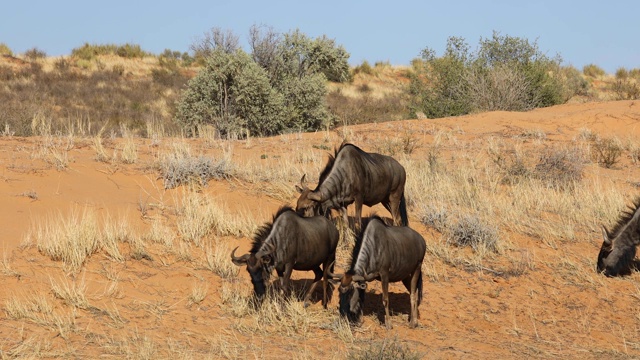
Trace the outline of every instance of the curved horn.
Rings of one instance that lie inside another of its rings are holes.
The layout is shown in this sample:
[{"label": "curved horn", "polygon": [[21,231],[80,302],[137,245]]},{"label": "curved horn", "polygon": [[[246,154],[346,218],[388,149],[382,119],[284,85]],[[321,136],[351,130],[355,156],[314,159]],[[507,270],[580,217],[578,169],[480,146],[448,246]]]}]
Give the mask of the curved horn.
[{"label": "curved horn", "polygon": [[305,188],[306,186],[307,188],[306,181],[306,172],[301,178],[300,183],[301,187]]},{"label": "curved horn", "polygon": [[604,244],[608,246],[611,245],[611,241],[609,232],[608,231],[605,226],[602,226],[602,232],[604,243]]},{"label": "curved horn", "polygon": [[[327,275],[331,278],[337,280],[342,280],[342,279],[344,276],[344,274],[335,274],[333,273],[329,270],[327,270]],[[331,269],[335,263],[335,261],[333,261],[327,268],[327,269]]]},{"label": "curved horn", "polygon": [[364,273],[363,279],[368,282],[373,280],[379,276],[379,273],[375,272],[377,273],[370,274]]},{"label": "curved horn", "polygon": [[235,252],[238,248],[239,246],[232,250],[231,254],[231,258],[232,262],[236,265],[241,266],[246,264],[249,257],[249,254],[246,254],[240,257],[235,256]]},{"label": "curved horn", "polygon": [[352,280],[353,281],[355,282],[366,281],[366,278],[360,275],[353,275]]}]

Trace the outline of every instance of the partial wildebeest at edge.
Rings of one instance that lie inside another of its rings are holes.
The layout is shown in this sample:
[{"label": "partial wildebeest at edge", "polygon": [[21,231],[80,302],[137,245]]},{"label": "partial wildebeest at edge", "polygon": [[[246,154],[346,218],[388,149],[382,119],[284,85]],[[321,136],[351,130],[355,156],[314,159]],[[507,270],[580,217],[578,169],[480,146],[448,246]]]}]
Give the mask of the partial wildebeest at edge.
[{"label": "partial wildebeest at edge", "polygon": [[332,278],[340,281],[339,291],[340,303],[339,307],[341,315],[346,316],[350,322],[359,322],[363,311],[366,282],[378,279],[382,282],[383,304],[385,310],[385,324],[387,328],[391,328],[388,291],[389,283],[402,281],[410,294],[411,311],[410,316],[410,327],[416,327],[418,323],[418,308],[422,298],[422,274],[421,267],[426,250],[426,244],[424,239],[419,233],[408,227],[401,227],[387,226],[380,217],[374,216],[367,221],[364,228],[356,237],[356,244],[353,250],[350,269],[344,274],[338,275],[330,273]]},{"label": "partial wildebeest at edge", "polygon": [[635,266],[634,261],[636,253],[636,246],[640,244],[640,196],[634,200],[633,205],[623,212],[611,231],[607,230],[603,225],[603,243],[598,256],[597,271],[609,276],[625,275],[630,273]]},{"label": "partial wildebeest at edge", "polygon": [[282,289],[288,289],[290,277],[293,270],[308,271],[314,271],[315,277],[312,286],[304,297],[305,307],[311,295],[320,280],[322,280],[323,292],[322,304],[326,309],[327,303],[327,279],[330,264],[334,262],[339,235],[338,231],[333,223],[323,216],[303,217],[298,214],[290,207],[282,207],[275,214],[271,223],[267,223],[256,231],[250,252],[239,257],[235,256],[236,247],[231,254],[232,262],[239,266],[246,265],[254,287],[254,291],[258,298],[262,299],[266,291],[266,287],[271,271],[275,268],[280,280]]},{"label": "partial wildebeest at edge", "polygon": [[381,203],[390,211],[395,225],[408,226],[408,221],[404,191],[406,176],[404,167],[392,157],[375,153],[368,153],[352,144],[343,142],[334,156],[330,156],[329,161],[320,175],[318,186],[312,191],[306,186],[303,175],[300,186],[295,186],[301,194],[297,202],[296,210],[306,216],[323,214],[327,216],[330,209],[338,209],[346,216],[346,208],[350,203],[355,203],[355,214],[358,227],[361,227],[361,214],[363,205],[371,206]]}]

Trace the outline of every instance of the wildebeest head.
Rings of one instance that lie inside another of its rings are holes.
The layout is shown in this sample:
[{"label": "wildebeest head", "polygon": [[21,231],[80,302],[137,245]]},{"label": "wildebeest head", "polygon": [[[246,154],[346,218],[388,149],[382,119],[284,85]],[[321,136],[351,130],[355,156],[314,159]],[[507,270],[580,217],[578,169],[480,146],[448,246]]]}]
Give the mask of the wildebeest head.
[{"label": "wildebeest head", "polygon": [[306,174],[302,176],[300,181],[300,185],[296,185],[296,190],[301,194],[297,201],[296,210],[299,214],[305,217],[310,217],[315,215],[319,215],[319,212],[321,197],[313,191],[308,187],[305,180]]},{"label": "wildebeest head", "polygon": [[607,276],[615,276],[629,274],[631,271],[631,267],[636,251],[636,247],[628,240],[628,234],[622,233],[612,236],[603,226],[603,242],[598,256],[597,271]]},{"label": "wildebeest head", "polygon": [[255,293],[258,298],[262,298],[266,292],[266,283],[268,282],[272,266],[274,262],[273,255],[275,248],[273,245],[265,244],[266,250],[261,250],[255,253],[248,253],[239,257],[235,256],[235,252],[238,247],[237,247],[232,251],[231,256],[232,261],[235,265],[240,266],[246,265],[246,268],[251,278]]},{"label": "wildebeest head", "polygon": [[359,323],[363,312],[365,292],[367,286],[367,282],[373,280],[378,274],[369,276],[365,274],[364,276],[356,274],[352,269],[344,274],[338,275],[329,273],[329,276],[335,280],[340,280],[339,291],[339,311],[341,315],[347,318],[349,322],[355,323]]},{"label": "wildebeest head", "polygon": [[355,323],[360,321],[363,311],[365,290],[367,286],[366,281],[361,276],[355,275],[351,272],[348,272],[342,277],[339,288],[339,311],[341,315],[346,317],[351,322]]}]

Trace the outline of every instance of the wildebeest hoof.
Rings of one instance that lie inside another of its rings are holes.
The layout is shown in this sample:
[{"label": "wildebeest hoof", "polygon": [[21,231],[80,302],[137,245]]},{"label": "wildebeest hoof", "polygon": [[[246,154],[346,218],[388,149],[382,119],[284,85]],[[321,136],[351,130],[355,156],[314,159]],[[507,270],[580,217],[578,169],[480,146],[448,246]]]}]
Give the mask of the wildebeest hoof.
[{"label": "wildebeest hoof", "polygon": [[309,302],[305,301],[303,304],[304,308],[310,307],[308,306],[310,305]]}]

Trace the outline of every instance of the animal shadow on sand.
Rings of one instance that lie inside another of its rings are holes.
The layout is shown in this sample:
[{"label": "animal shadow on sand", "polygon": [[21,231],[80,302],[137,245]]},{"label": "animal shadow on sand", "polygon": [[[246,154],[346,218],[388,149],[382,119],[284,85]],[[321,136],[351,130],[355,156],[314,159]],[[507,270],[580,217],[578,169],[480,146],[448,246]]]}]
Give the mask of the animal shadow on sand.
[{"label": "animal shadow on sand", "polygon": [[[396,291],[400,291],[400,286],[404,292],[397,292],[393,292],[391,288],[389,290],[389,309],[392,316],[400,314],[406,315],[407,324],[411,313],[410,294],[401,284],[398,289],[392,289]],[[363,308],[363,316],[367,316],[373,314],[375,314],[380,324],[385,324],[385,310],[382,301],[382,293],[367,289],[365,297],[365,304]]]},{"label": "animal shadow on sand", "polygon": [[[311,286],[313,282],[313,278],[305,278],[303,279],[291,279],[290,282],[291,292],[291,296],[298,301],[304,301],[304,296]],[[321,286],[317,286],[311,295],[309,302],[310,304],[314,304],[322,301],[323,293]],[[334,298],[333,294],[335,286],[331,282],[327,282],[327,302],[331,305]],[[277,292],[279,287],[276,282],[272,285]],[[308,272],[311,276],[312,272]]]}]

